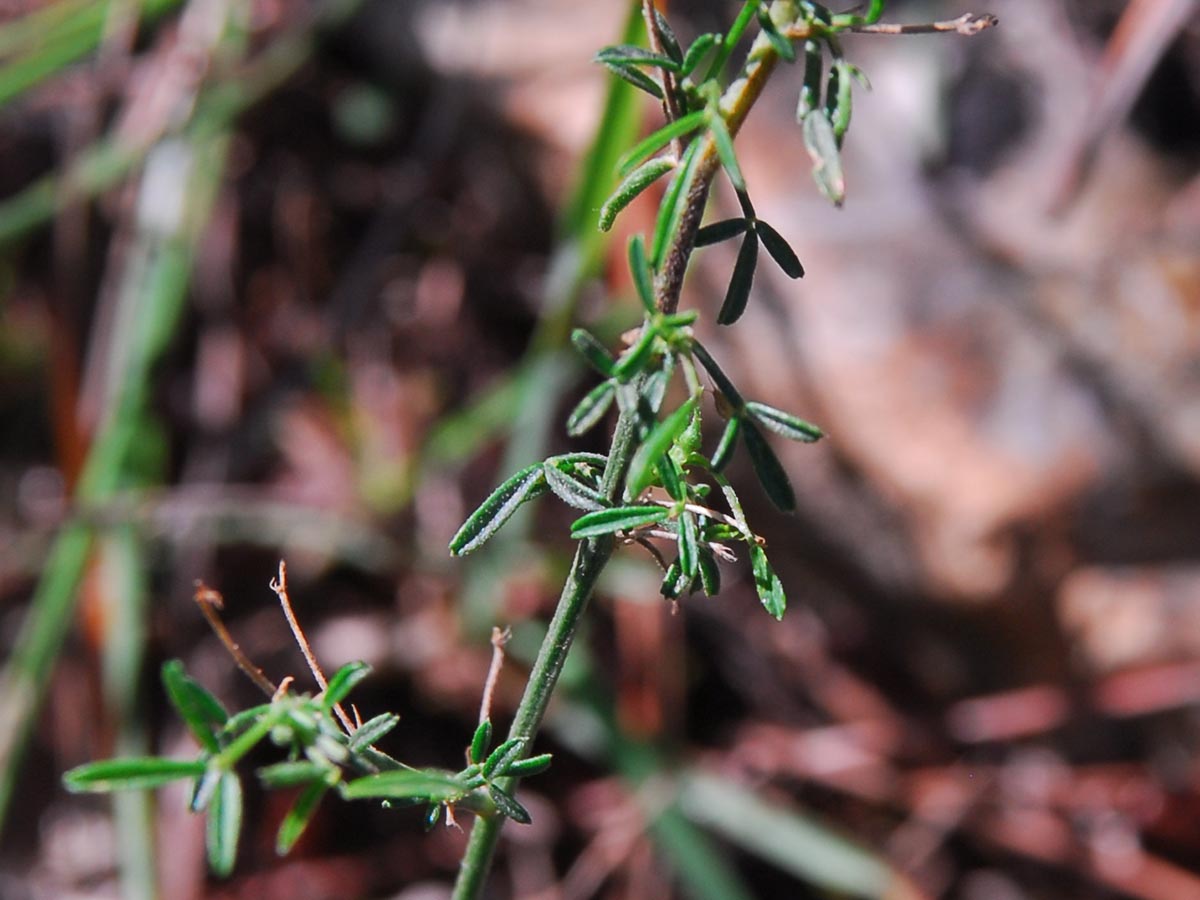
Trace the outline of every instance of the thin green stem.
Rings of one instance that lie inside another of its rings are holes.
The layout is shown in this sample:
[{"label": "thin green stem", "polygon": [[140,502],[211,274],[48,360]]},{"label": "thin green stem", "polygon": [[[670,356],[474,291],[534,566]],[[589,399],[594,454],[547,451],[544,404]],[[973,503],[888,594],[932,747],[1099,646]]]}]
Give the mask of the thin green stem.
[{"label": "thin green stem", "polygon": [[[581,541],[560,598],[509,731],[509,738],[526,738],[526,753],[533,743],[596,582],[615,546],[611,536]],[[707,197],[708,188],[720,165],[714,142],[706,136],[700,173],[690,194],[681,225],[671,239],[655,288],[657,309],[669,313],[677,308],[680,289]],[[482,895],[504,820],[502,816],[477,817],[460,868],[452,900],[476,900]],[[722,107],[730,134],[735,134],[759,95],[778,57],[768,41],[761,37],[753,45],[744,71],[723,96]],[[620,413],[603,481],[603,491],[612,503],[620,500],[629,466],[639,443],[639,414],[635,408]],[[510,778],[497,780],[498,787],[511,792],[520,779]]]}]

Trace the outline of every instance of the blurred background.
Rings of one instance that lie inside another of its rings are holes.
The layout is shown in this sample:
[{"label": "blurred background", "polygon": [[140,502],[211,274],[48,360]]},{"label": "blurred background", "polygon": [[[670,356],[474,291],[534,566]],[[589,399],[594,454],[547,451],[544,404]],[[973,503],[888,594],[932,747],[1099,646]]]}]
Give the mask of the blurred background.
[{"label": "blurred background", "polygon": [[[187,816],[182,790],[117,799],[66,795],[61,772],[102,756],[195,751],[159,688],[158,666],[174,657],[231,708],[259,702],[191,601],[197,578],[224,593],[229,630],[268,675],[312,687],[268,583],[286,557],[295,609],[327,670],[363,658],[376,672],[354,698],[364,718],[392,710],[403,719],[381,748],[411,764],[459,768],[478,713],[494,623],[513,627],[493,716],[505,728],[570,560],[569,511],[548,500],[465,561],[444,550],[460,521],[501,479],[550,452],[607,447],[602,430],[570,443],[561,423],[593,379],[563,346],[571,324],[584,323],[611,342],[641,316],[624,271],[624,236],[651,227],[655,197],[625,212],[610,243],[593,228],[614,158],[660,114],[609,80],[589,58],[627,30],[629,2],[560,0],[6,0],[0,4],[0,721],[0,898],[436,898],[446,896],[465,837],[451,828],[423,832],[419,812],[328,802],[292,856],[274,857],[274,832],[292,797],[250,789],[238,869],[227,881],[205,876],[202,821]],[[887,18],[910,23],[990,11],[1002,25],[975,38],[848,36],[845,51],[870,77],[844,151],[849,200],[835,211],[816,192],[793,111],[801,74],[781,69],[736,142],[758,211],[794,244],[809,273],[795,284],[764,265],[746,318],[720,334],[712,323],[734,258],[724,245],[697,253],[683,303],[703,310],[701,336],[747,394],[820,423],[830,436],[817,446],[777,445],[798,492],[798,514],[775,514],[742,459],[732,469],[791,600],[782,624],[761,612],[744,566],[727,566],[722,596],[664,603],[652,561],[628,549],[608,569],[539,744],[555,766],[521,788],[534,825],[507,827],[493,884],[495,898],[953,897],[968,900],[1200,897],[1200,9],[1190,0],[896,0]],[[664,6],[682,38],[729,26],[734,2],[679,0]],[[737,207],[722,186],[711,201],[718,216]]]}]

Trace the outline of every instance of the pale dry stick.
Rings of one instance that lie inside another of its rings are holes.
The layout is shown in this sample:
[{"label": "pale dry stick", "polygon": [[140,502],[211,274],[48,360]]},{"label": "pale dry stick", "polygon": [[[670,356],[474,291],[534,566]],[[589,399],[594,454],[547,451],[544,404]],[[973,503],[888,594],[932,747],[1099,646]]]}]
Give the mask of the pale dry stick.
[{"label": "pale dry stick", "polygon": [[[269,587],[277,596],[288,624],[310,670],[322,691],[327,689],[328,683],[307,639],[302,630],[294,614],[287,591],[286,561],[280,560],[278,578],[272,578]],[[334,710],[339,720],[348,734],[352,734],[356,727],[339,703],[334,703]]]},{"label": "pale dry stick", "polygon": [[208,623],[237,665],[268,697],[275,697],[279,689],[245,654],[227,629],[217,613],[225,607],[222,595],[199,580],[195,582],[194,599]]},{"label": "pale dry stick", "polygon": [[504,661],[504,647],[512,635],[509,628],[502,629],[497,626],[493,626],[491,637],[492,657],[482,696],[479,717],[480,724],[490,718],[491,709],[495,689]]},{"label": "pale dry stick", "polygon": [[955,33],[966,36],[973,36],[988,28],[994,27],[999,21],[996,16],[988,14],[965,14],[955,19],[926,23],[905,25],[890,23],[878,23],[853,26],[848,30],[856,33],[892,35],[905,35],[939,33]]}]

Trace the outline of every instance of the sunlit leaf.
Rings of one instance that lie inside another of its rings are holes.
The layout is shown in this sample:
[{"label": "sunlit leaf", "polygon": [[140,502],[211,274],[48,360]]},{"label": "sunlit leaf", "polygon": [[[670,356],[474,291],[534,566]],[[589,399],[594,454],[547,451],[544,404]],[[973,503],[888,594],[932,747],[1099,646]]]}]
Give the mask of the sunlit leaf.
[{"label": "sunlit leaf", "polygon": [[762,547],[755,542],[750,548],[752,570],[757,593],[765,609],[777,620],[782,618],[786,609],[786,599],[781,582],[771,566]]},{"label": "sunlit leaf", "polygon": [[658,460],[666,454],[671,445],[687,426],[696,405],[696,397],[691,397],[683,404],[648,433],[631,461],[627,478],[627,489],[630,497],[638,497],[654,480],[654,467]]},{"label": "sunlit leaf", "polygon": [[609,231],[619,213],[647,188],[663,175],[675,168],[675,160],[655,157],[632,171],[619,185],[601,207],[598,225],[601,231]]},{"label": "sunlit leaf", "polygon": [[760,425],[788,439],[804,442],[815,442],[824,436],[824,432],[818,427],[795,416],[762,403],[752,401],[745,403],[745,409]]},{"label": "sunlit leaf", "polygon": [[[681,117],[668,123],[641,140],[620,157],[617,164],[618,175],[622,177],[629,175],[640,162],[673,140],[684,136],[702,127],[707,120],[707,113],[702,110]],[[667,163],[676,161],[668,159]]]},{"label": "sunlit leaf", "polygon": [[646,526],[659,523],[668,518],[669,512],[664,506],[630,506],[601,510],[586,514],[572,523],[571,532],[572,538],[586,538],[615,533],[619,531],[629,531]]},{"label": "sunlit leaf", "polygon": [[547,489],[542,463],[536,463],[523,469],[499,486],[467,520],[452,539],[449,546],[450,552],[456,556],[464,555],[476,549],[493,536],[522,504],[543,494]]},{"label": "sunlit leaf", "polygon": [[506,817],[521,824],[529,824],[532,820],[528,812],[514,797],[495,785],[489,785],[488,792],[498,811]]}]

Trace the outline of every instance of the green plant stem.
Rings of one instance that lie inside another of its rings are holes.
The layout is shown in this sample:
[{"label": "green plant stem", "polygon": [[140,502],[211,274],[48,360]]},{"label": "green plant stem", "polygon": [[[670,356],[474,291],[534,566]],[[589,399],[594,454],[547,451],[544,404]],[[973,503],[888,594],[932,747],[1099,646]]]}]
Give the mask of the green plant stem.
[{"label": "green plant stem", "polygon": [[[614,544],[612,536],[581,541],[509,732],[509,738],[526,738],[526,754],[537,733],[597,579],[611,555]],[[657,309],[673,313],[677,307],[683,278],[703,213],[710,184],[720,165],[714,141],[705,136],[699,172],[678,231],[672,237],[655,287]],[[452,900],[476,900],[482,895],[504,820],[502,816],[477,817],[461,863]],[[778,58],[770,43],[761,35],[753,44],[744,71],[725,93],[721,103],[730,133],[735,134],[758,97]],[[628,469],[640,441],[638,412],[632,409],[620,413],[603,481],[604,494],[613,502],[619,501]],[[520,779],[498,779],[497,786],[511,793]]]}]

